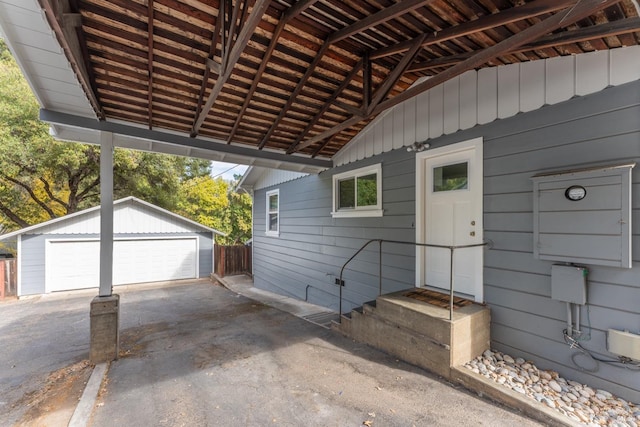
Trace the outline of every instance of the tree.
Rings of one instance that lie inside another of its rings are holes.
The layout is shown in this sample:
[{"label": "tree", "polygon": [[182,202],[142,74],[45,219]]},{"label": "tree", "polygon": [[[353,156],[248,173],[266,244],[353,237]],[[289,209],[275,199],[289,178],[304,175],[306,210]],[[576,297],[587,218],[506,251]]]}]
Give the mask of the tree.
[{"label": "tree", "polygon": [[236,192],[235,190],[228,193],[229,203],[229,207],[227,213],[226,221],[230,226],[225,244],[244,244],[252,235],[252,200],[249,194],[245,192]]},{"label": "tree", "polygon": [[251,237],[251,199],[248,194],[235,192],[235,182],[231,184],[221,178],[214,179],[210,176],[202,176],[188,180],[183,181],[180,192],[181,196],[177,208],[178,213],[193,220],[225,233],[226,237],[216,236],[216,243],[227,245],[242,244]]},{"label": "tree", "polygon": [[[38,119],[38,104],[4,42],[0,38],[0,231],[7,232],[95,206],[100,203],[100,146],[56,141],[49,135],[48,125]],[[117,148],[114,153],[114,198],[120,198],[132,195],[228,234],[220,243],[228,244],[242,242],[250,237],[251,223],[251,201],[248,195],[234,192],[225,180],[211,178],[211,161],[121,149]]]},{"label": "tree", "polygon": [[[0,38],[0,224],[5,231],[27,226],[64,215],[99,204],[99,169],[100,147],[93,145],[55,141],[49,134],[48,125],[38,119],[38,104],[4,42]],[[177,206],[181,182],[208,175],[211,170],[209,161],[120,149],[116,149],[114,155],[114,194],[116,198],[132,195],[170,210]]]}]

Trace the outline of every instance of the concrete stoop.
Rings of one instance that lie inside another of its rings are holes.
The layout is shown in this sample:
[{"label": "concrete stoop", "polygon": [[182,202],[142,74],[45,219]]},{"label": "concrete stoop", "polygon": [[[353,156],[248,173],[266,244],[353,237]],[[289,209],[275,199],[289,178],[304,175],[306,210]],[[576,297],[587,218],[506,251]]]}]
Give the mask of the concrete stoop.
[{"label": "concrete stoop", "polygon": [[434,306],[427,303],[403,296],[403,292],[378,297],[375,307],[365,304],[361,312],[354,310],[349,318],[344,316],[341,323],[333,326],[341,333],[358,341],[363,342],[394,355],[401,359],[438,374],[448,379],[451,377],[451,368],[468,362],[490,347],[489,336],[490,311],[486,306],[474,304],[454,310],[453,320],[449,320],[449,310]]},{"label": "concrete stoop", "polygon": [[361,310],[353,310],[349,316],[342,316],[341,323],[333,323],[332,328],[346,336],[386,352],[403,360],[441,376],[472,391],[517,410],[532,418],[552,426],[578,426],[578,424],[558,413],[516,392],[493,382],[463,367],[463,365],[481,354],[490,347],[490,311],[488,307],[476,304],[462,307],[454,311],[452,320],[449,320],[449,310],[403,296],[403,292],[378,297],[374,305],[364,304]]}]

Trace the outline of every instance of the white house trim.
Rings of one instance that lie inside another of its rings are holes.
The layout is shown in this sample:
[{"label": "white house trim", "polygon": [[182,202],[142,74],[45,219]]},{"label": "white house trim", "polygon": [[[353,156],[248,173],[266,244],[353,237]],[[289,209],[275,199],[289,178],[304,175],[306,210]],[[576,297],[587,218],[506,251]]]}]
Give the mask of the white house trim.
[{"label": "white house trim", "polygon": [[[223,236],[227,234],[211,228],[152,204],[131,196],[125,198],[114,201],[114,207],[129,202],[147,207],[154,211],[158,212],[193,226],[203,231],[214,233]],[[9,233],[0,236],[0,241],[24,234],[33,234],[32,232],[49,226],[55,224],[95,212],[100,210],[100,206],[96,206],[91,208],[50,220]]]},{"label": "white house trim", "polygon": [[22,236],[18,234],[17,239],[16,247],[17,259],[16,265],[17,273],[17,294],[18,296],[22,295],[22,257]]},{"label": "white house trim", "polygon": [[[416,218],[415,222],[416,236],[416,243],[429,243],[425,228],[425,196],[428,192],[424,185],[427,171],[424,166],[426,159],[445,154],[452,154],[473,149],[475,169],[470,171],[473,181],[481,186],[480,191],[475,192],[476,198],[474,202],[479,208],[481,213],[476,220],[476,230],[481,240],[484,228],[482,211],[483,195],[482,187],[483,183],[483,138],[481,137],[417,153],[416,162],[415,186],[416,190]],[[416,245],[415,270],[415,287],[421,287],[425,274],[425,247]],[[475,289],[474,298],[480,303],[483,299],[483,280],[479,280]],[[482,278],[483,272],[481,262],[475,272],[476,277]]]}]

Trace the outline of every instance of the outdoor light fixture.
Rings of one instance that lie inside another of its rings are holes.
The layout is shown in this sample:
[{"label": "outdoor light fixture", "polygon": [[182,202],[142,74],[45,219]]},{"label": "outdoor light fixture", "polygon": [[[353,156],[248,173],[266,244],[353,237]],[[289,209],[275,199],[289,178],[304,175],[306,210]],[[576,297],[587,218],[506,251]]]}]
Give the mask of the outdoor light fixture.
[{"label": "outdoor light fixture", "polygon": [[565,197],[569,200],[574,201],[578,201],[583,199],[586,195],[586,190],[584,187],[577,185],[573,185],[566,189],[565,193]]},{"label": "outdoor light fixture", "polygon": [[426,143],[426,141],[422,141],[424,142],[415,142],[409,146],[407,147],[407,151],[410,152],[421,152],[425,150],[430,147],[430,144]]}]

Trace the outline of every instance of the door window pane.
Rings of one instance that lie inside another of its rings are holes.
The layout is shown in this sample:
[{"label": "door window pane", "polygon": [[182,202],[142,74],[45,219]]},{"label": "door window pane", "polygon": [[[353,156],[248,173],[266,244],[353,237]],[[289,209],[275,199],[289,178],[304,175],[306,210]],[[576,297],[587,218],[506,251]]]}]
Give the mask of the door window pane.
[{"label": "door window pane", "polygon": [[433,192],[452,191],[466,189],[468,188],[468,162],[460,163],[433,168]]}]

